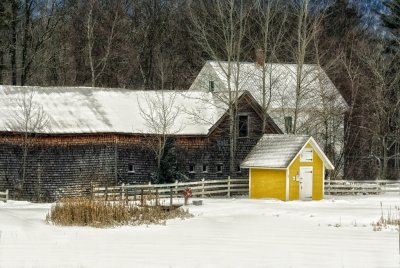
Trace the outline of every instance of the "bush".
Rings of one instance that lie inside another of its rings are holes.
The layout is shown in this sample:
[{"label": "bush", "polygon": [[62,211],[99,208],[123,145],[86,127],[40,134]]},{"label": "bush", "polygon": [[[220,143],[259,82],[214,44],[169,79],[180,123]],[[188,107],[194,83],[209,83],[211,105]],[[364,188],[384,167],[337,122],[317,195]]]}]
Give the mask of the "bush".
[{"label": "bush", "polygon": [[167,210],[160,206],[146,206],[140,207],[132,203],[128,203],[124,201],[107,202],[105,201],[96,201],[86,198],[64,198],[52,206],[51,210],[46,217],[46,221],[57,225],[76,226],[82,226],[105,227],[124,225],[157,224],[165,224],[165,221],[169,219],[180,218],[182,219],[192,217],[192,215],[186,210],[179,208]]}]

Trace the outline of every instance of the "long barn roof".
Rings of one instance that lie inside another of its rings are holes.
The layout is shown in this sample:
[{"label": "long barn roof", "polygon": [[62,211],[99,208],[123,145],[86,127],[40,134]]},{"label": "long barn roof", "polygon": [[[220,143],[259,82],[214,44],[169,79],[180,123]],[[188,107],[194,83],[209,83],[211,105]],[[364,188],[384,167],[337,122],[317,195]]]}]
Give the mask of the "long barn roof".
[{"label": "long barn roof", "polygon": [[27,100],[32,95],[34,107],[42,107],[49,123],[41,130],[35,132],[44,134],[77,133],[133,133],[158,134],[162,133],[161,129],[156,130],[149,125],[144,115],[154,114],[162,110],[155,105],[162,99],[169,114],[177,114],[167,132],[171,134],[182,135],[207,135],[211,127],[227,112],[227,107],[216,94],[201,92],[177,91],[144,91],[109,88],[68,87],[0,86],[0,131],[21,132],[21,120],[16,119],[22,117],[21,103],[23,99]]}]

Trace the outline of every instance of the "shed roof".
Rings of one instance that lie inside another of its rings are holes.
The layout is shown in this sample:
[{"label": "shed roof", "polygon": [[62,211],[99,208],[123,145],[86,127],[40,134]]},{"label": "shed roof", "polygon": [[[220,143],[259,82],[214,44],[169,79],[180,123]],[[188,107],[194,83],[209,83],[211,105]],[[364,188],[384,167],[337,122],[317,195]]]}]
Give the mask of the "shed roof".
[{"label": "shed roof", "polygon": [[173,112],[179,111],[168,133],[179,135],[207,135],[212,126],[225,114],[228,108],[220,99],[217,94],[203,92],[183,91],[148,91],[108,88],[74,87],[0,86],[0,131],[21,132],[20,127],[16,122],[16,117],[22,113],[19,104],[24,97],[32,95],[32,100],[34,104],[41,107],[48,118],[49,124],[38,133],[51,134],[98,133],[136,133],[157,134],[161,133],[150,127],[148,123],[143,117],[143,111],[148,114],[157,112],[153,104],[163,98],[166,106]]},{"label": "shed roof", "polygon": [[289,167],[291,163],[308,143],[310,143],[321,158],[327,169],[333,169],[334,167],[313,138],[307,135],[284,135],[268,134],[263,136],[241,164],[242,167],[247,168],[253,167],[266,168],[272,168],[283,169]]}]

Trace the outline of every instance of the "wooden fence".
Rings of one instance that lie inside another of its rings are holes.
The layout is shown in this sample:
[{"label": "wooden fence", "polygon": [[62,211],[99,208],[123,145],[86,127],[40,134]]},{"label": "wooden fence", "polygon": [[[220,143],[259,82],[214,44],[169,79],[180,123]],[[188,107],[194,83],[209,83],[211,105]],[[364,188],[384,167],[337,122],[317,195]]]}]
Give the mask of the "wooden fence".
[{"label": "wooden fence", "polygon": [[172,204],[172,198],[183,197],[183,190],[189,187],[192,191],[192,196],[197,197],[224,196],[230,197],[231,195],[240,194],[248,194],[249,188],[249,184],[247,179],[231,179],[229,178],[224,180],[204,180],[193,182],[177,182],[168,184],[142,185],[125,185],[109,187],[94,187],[92,190],[92,198],[107,200],[131,200],[143,202],[144,199],[153,199],[158,200],[162,198],[170,198]]},{"label": "wooden fence", "polygon": [[347,180],[325,180],[325,195],[348,195],[365,194],[363,195],[372,194],[395,193],[400,193],[400,180],[395,181],[393,180],[374,180],[376,181],[366,180],[353,181]]},{"label": "wooden fence", "polygon": [[0,192],[0,201],[7,202],[9,198],[9,190],[5,190],[5,192]]},{"label": "wooden fence", "polygon": [[[247,195],[249,191],[249,186],[248,179],[232,179],[228,178],[223,180],[204,180],[193,182],[178,182],[167,184],[129,185],[125,185],[109,187],[93,187],[91,194],[92,198],[111,201],[116,200],[139,201],[144,202],[144,200],[159,200],[165,198],[169,198],[171,203],[173,198],[183,198],[183,189],[190,188],[192,191],[192,197],[198,197],[225,196],[229,197],[236,194],[242,194]],[[400,180],[396,181],[391,180],[361,181],[337,180],[325,180],[325,195],[351,195],[362,194],[366,195],[370,194],[397,193],[400,195]],[[0,199],[1,200],[1,192]]]}]

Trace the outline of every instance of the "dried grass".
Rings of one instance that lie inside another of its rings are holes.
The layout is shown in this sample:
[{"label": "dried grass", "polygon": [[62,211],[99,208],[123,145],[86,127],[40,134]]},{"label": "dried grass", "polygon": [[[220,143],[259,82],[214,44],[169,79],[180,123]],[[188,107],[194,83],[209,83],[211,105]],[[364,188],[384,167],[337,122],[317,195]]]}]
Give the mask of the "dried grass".
[{"label": "dried grass", "polygon": [[50,212],[46,215],[46,221],[55,225],[76,226],[110,227],[114,226],[127,225],[156,224],[165,224],[166,220],[170,219],[179,218],[183,219],[194,216],[186,210],[179,208],[167,210],[160,206],[138,206],[133,203],[129,203],[124,201],[112,201],[114,202],[98,201],[92,200],[88,198],[63,198],[52,207]]},{"label": "dried grass", "polygon": [[386,229],[391,226],[396,227],[396,225],[399,229],[399,233],[400,231],[400,207],[396,206],[395,206],[393,210],[390,206],[389,210],[385,213],[383,212],[382,201],[381,204],[381,215],[380,219],[376,222],[372,223],[373,229],[375,231],[381,231],[382,229]]}]

